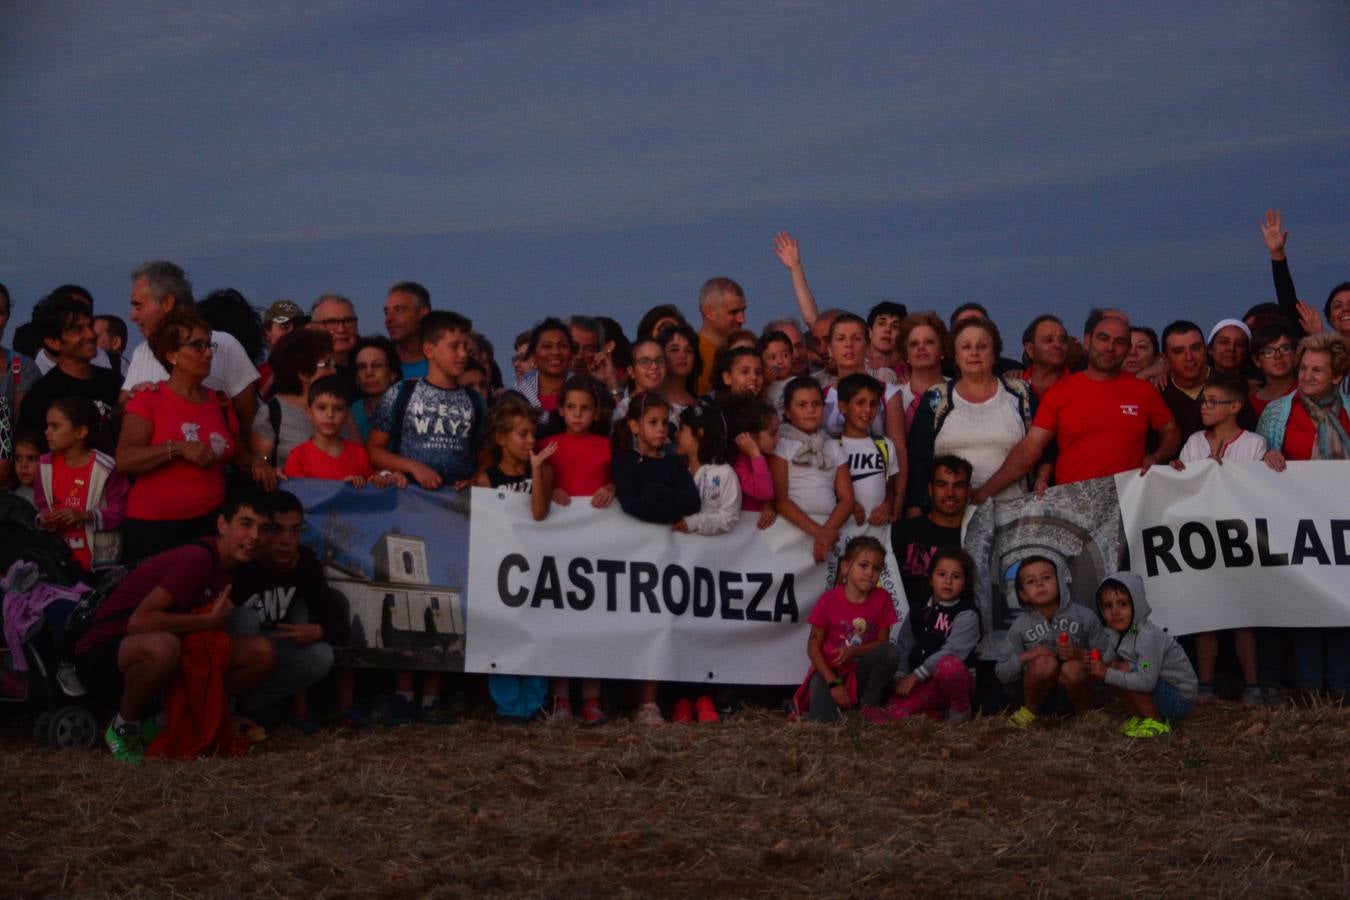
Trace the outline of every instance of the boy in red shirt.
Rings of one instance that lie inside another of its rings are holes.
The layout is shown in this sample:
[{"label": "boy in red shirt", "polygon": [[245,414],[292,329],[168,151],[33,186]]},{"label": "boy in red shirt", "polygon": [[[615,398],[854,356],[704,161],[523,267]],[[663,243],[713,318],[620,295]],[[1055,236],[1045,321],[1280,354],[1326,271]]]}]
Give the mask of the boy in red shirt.
[{"label": "boy in red shirt", "polygon": [[307,399],[307,414],[314,432],[312,437],[292,450],[282,471],[287,478],[309,478],[344,481],[360,489],[368,481],[377,487],[385,487],[391,484],[406,488],[407,478],[400,473],[383,472],[376,475],[364,445],[342,438],[341,433],[348,420],[347,385],[342,377],[334,375],[319,379],[310,386]]}]

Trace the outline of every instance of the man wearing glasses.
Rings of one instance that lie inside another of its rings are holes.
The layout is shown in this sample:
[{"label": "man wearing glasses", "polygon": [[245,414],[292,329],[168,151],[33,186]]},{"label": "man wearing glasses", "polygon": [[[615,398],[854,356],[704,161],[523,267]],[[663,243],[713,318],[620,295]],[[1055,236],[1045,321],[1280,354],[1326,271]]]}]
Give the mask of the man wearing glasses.
[{"label": "man wearing glasses", "polygon": [[350,386],[349,397],[355,397],[357,393],[356,373],[353,351],[359,337],[359,323],[355,307],[348,298],[335,294],[324,294],[313,303],[308,327],[325,329],[333,341],[333,356],[336,363],[335,373],[343,378]]},{"label": "man wearing glasses", "polygon": [[[270,639],[275,653],[275,664],[268,676],[240,699],[241,710],[251,717],[268,723],[286,719],[308,735],[318,729],[307,711],[305,691],[328,674],[334,663],[333,644],[344,645],[349,641],[345,609],[333,599],[316,554],[300,544],[305,527],[303,508],[298,498],[285,490],[270,494],[255,559],[234,572],[232,596],[238,606],[227,628],[234,635],[261,635]],[[274,707],[285,700],[286,704],[279,717]]]}]

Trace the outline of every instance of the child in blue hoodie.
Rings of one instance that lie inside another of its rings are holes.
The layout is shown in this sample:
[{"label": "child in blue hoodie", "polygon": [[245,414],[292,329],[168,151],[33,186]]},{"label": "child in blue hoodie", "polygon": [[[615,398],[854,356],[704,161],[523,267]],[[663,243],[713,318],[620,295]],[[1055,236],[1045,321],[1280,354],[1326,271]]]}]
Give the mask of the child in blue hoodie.
[{"label": "child in blue hoodie", "polygon": [[1016,594],[1024,609],[1010,625],[1003,657],[996,664],[995,673],[1005,685],[1022,680],[1023,705],[1011,715],[1010,723],[1020,728],[1029,728],[1036,720],[1045,701],[1057,687],[1064,691],[1077,714],[1081,715],[1092,708],[1093,688],[1088,666],[1092,649],[1107,653],[1111,641],[1097,617],[1091,610],[1074,602],[1063,584],[1057,565],[1045,556],[1033,555],[1022,560],[1015,575]]},{"label": "child in blue hoodie", "polygon": [[1120,730],[1131,738],[1149,738],[1171,733],[1169,722],[1186,718],[1194,707],[1198,693],[1198,678],[1182,648],[1165,630],[1148,620],[1151,611],[1145,595],[1143,580],[1135,573],[1124,571],[1107,576],[1098,588],[1095,600],[1112,638],[1115,661],[1091,660],[1091,676],[1109,685],[1131,714]]}]

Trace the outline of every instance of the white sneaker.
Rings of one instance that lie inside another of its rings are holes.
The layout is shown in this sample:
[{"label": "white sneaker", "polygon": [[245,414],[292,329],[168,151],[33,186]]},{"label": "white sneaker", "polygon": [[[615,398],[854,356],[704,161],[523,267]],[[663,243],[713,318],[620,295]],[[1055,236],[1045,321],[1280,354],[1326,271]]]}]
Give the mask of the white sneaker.
[{"label": "white sneaker", "polygon": [[60,687],[65,694],[70,697],[80,697],[88,693],[80,681],[73,665],[66,664],[59,667],[56,677]]},{"label": "white sneaker", "polygon": [[658,705],[654,703],[649,703],[641,705],[638,710],[635,716],[635,720],[637,724],[649,726],[658,726],[667,724]]}]

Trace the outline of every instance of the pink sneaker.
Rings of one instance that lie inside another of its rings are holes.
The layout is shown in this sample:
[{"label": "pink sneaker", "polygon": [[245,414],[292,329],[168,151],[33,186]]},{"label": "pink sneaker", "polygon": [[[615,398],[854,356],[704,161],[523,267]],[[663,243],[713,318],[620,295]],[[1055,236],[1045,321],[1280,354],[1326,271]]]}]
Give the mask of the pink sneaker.
[{"label": "pink sneaker", "polygon": [[694,709],[697,721],[701,724],[707,724],[720,722],[720,716],[715,706],[713,699],[709,695],[699,696],[694,705]]},{"label": "pink sneaker", "polygon": [[598,697],[596,698],[589,698],[584,700],[581,709],[581,718],[584,724],[589,725],[601,725],[606,723],[608,719],[604,712]]},{"label": "pink sneaker", "polygon": [[880,707],[872,706],[863,707],[862,716],[866,723],[876,725],[887,725],[892,723],[894,719],[887,710]]}]

